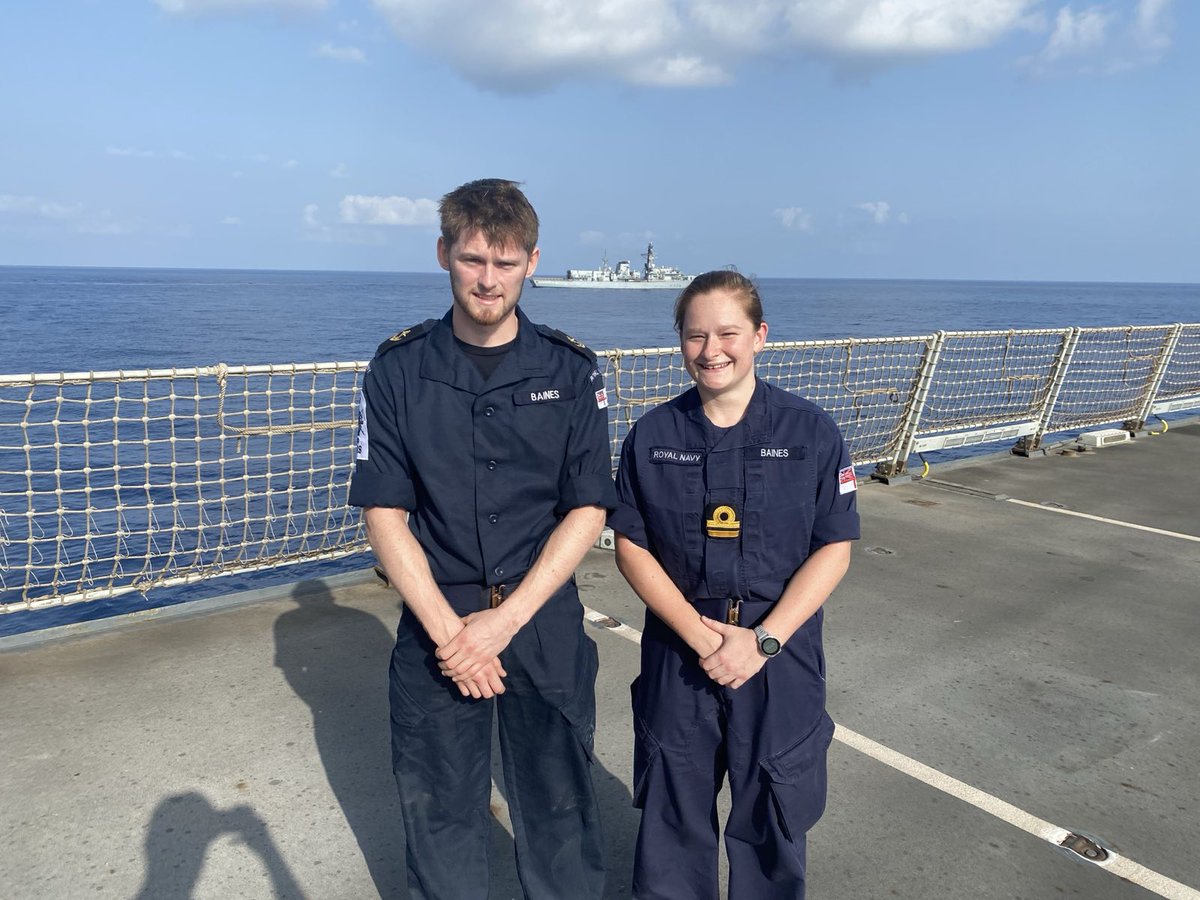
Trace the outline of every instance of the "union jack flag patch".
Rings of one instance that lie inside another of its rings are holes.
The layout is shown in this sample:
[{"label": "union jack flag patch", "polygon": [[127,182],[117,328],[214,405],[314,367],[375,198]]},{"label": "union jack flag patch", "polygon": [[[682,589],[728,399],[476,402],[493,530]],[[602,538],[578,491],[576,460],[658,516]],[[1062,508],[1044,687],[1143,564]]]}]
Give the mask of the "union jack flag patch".
[{"label": "union jack flag patch", "polygon": [[846,494],[857,490],[857,484],[855,474],[852,466],[841,469],[838,473],[839,494]]}]

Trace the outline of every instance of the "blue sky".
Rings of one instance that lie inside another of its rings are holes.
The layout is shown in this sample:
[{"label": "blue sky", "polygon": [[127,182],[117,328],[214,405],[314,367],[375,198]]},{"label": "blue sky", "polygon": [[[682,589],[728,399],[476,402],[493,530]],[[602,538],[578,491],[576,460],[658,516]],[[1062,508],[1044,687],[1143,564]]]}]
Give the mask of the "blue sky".
[{"label": "blue sky", "polygon": [[1029,0],[268,0],[62,0],[6,5],[0,25],[0,264],[434,271],[437,198],[466,179],[497,176],[521,180],[542,217],[542,274],[636,256],[652,238],[660,261],[695,271],[731,264],[760,276],[949,278],[1199,282],[1200,134],[1200,5],[1164,0],[1052,3]]}]

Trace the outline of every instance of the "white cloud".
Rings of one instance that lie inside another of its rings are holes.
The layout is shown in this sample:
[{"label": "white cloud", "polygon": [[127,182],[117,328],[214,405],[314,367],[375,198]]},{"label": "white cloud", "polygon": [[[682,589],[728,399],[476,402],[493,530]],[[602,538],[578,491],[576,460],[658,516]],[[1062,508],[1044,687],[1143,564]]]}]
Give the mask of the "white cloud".
[{"label": "white cloud", "polygon": [[731,81],[731,74],[718,65],[708,63],[698,56],[678,55],[672,57],[660,57],[653,59],[642,65],[636,65],[629,69],[630,79],[636,83],[661,87],[692,87],[723,84]]},{"label": "white cloud", "polygon": [[119,147],[110,145],[105,149],[108,155],[121,157],[154,158],[156,155],[154,151],[131,147]]},{"label": "white cloud", "polygon": [[237,226],[241,224],[241,219],[234,216],[228,216],[221,220],[220,224],[228,226]]},{"label": "white cloud", "polygon": [[[302,217],[305,230],[301,235],[302,240],[321,243],[368,245],[382,245],[387,241],[379,230],[348,228],[339,228],[321,223],[319,216],[319,205],[310,203],[303,208]],[[345,211],[345,202],[353,198],[347,197],[343,202],[343,216]],[[361,198],[365,199],[383,199],[381,198]]]},{"label": "white cloud", "polygon": [[[574,79],[613,79],[633,84],[672,87],[706,86],[730,81],[740,65],[756,57],[821,60],[842,71],[866,69],[991,47],[1016,34],[1037,30],[1049,38],[1043,50],[1021,61],[1029,70],[1040,73],[1057,60],[1074,59],[1109,45],[1118,20],[1122,27],[1121,51],[1091,70],[1115,71],[1156,61],[1170,45],[1169,11],[1172,0],[1096,0],[1078,11],[1068,4],[1048,18],[1048,0],[606,0],[596,3],[540,0],[370,0],[401,42],[443,61],[479,87],[493,91],[537,92]],[[330,0],[155,0],[168,13],[196,15],[262,11],[314,11],[334,8]],[[312,52],[317,56],[350,63],[366,63],[367,55],[359,46],[326,42]],[[334,24],[344,41],[362,32],[358,21],[343,19]],[[464,40],[464,23],[469,23],[470,40]]]},{"label": "white cloud", "polygon": [[337,179],[345,179],[350,177],[349,168],[343,163],[338,163],[329,173],[330,176]]},{"label": "white cloud", "polygon": [[[887,61],[972,50],[991,45],[1024,26],[1040,0],[711,0],[610,0],[594,4],[539,0],[371,0],[402,41],[442,57],[476,85],[496,90],[540,90],[569,78],[614,77],[631,83],[672,86],[706,85],[729,80],[737,65],[753,55],[809,55],[844,63]],[[472,22],[472,41],[462,41],[462,22]]]},{"label": "white cloud", "polygon": [[298,167],[298,161],[294,159],[288,159],[282,164],[283,168],[288,169],[292,169]]},{"label": "white cloud", "polygon": [[761,50],[769,43],[766,38],[778,25],[782,11],[788,4],[767,0],[744,0],[740,3],[727,0],[695,0],[691,9],[691,15],[697,28],[704,33],[718,35],[731,47],[750,52]]},{"label": "white cloud", "polygon": [[345,195],[340,204],[340,221],[345,224],[360,225],[432,225],[438,222],[437,202],[427,199],[411,199],[394,195],[386,197],[359,195]]},{"label": "white cloud", "polygon": [[20,196],[0,193],[0,213],[6,213],[55,220],[67,220],[79,218],[84,212],[83,204],[78,203],[69,204],[51,200],[46,200],[31,196]]},{"label": "white cloud", "polygon": [[1043,62],[1054,62],[1065,57],[1090,54],[1104,45],[1107,31],[1114,18],[1113,12],[1097,7],[1091,7],[1076,14],[1067,6],[1060,9],[1056,18],[1054,30],[1042,54]]},{"label": "white cloud", "polygon": [[1139,0],[1133,28],[1133,37],[1136,44],[1145,51],[1151,54],[1161,54],[1171,45],[1169,13],[1172,0]]},{"label": "white cloud", "polygon": [[579,238],[580,243],[587,245],[599,245],[604,243],[605,239],[605,232],[594,230],[586,230],[580,233]]},{"label": "white cloud", "polygon": [[[576,76],[615,76],[634,83],[685,83],[688,77],[710,80],[720,61],[699,58],[687,47],[685,13],[676,8],[687,5],[677,0],[609,0],[597,4],[559,2],[555,0],[463,0],[451,4],[440,0],[373,0],[373,4],[402,40],[447,58],[463,75],[481,87],[502,90],[537,90]],[[471,22],[471,40],[462,40],[463,22]]]},{"label": "white cloud", "polygon": [[857,208],[867,212],[872,218],[873,222],[877,225],[885,225],[889,219],[890,213],[890,204],[885,201],[872,201],[858,204]]},{"label": "white cloud", "polygon": [[786,5],[785,17],[791,40],[801,47],[850,56],[885,57],[922,56],[966,51],[988,46],[1020,27],[1026,14],[1037,5],[1035,0],[847,0],[793,0]]},{"label": "white cloud", "polygon": [[339,62],[366,63],[366,55],[360,48],[352,46],[338,46],[328,43],[323,43],[313,54],[318,57],[331,59]]},{"label": "white cloud", "polygon": [[1023,67],[1032,74],[1041,76],[1054,74],[1101,75],[1117,74],[1157,63],[1171,46],[1170,0],[1137,0],[1120,8],[1115,4],[1095,5],[1076,11],[1069,5],[1059,8],[1048,41],[1038,54],[1020,60]]},{"label": "white cloud", "polygon": [[131,146],[122,146],[110,145],[105,148],[106,155],[118,157],[153,159],[159,158],[182,161],[191,161],[195,157],[182,150],[176,149],[169,151],[160,152],[153,150]]},{"label": "white cloud", "polygon": [[788,207],[774,210],[774,214],[785,228],[802,232],[811,233],[813,229],[813,215],[801,207]]},{"label": "white cloud", "polygon": [[67,230],[82,234],[111,235],[127,234],[136,230],[134,225],[116,220],[110,210],[90,211],[81,203],[68,203],[25,195],[0,194],[0,214],[8,214],[31,223],[38,230]]},{"label": "white cloud", "polygon": [[81,222],[76,229],[77,233],[94,235],[117,236],[131,234],[137,230],[133,225],[116,221],[111,218],[111,213],[104,211],[97,217]]},{"label": "white cloud", "polygon": [[178,15],[193,15],[197,16],[218,13],[235,13],[249,11],[271,10],[281,12],[307,12],[324,10],[328,5],[328,0],[155,0],[158,6],[168,13]]}]

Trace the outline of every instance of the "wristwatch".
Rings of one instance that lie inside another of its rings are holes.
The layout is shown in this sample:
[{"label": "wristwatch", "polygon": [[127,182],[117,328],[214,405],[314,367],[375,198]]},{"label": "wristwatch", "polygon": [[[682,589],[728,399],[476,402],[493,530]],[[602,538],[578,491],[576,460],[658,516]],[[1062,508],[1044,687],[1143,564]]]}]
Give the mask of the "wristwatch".
[{"label": "wristwatch", "polygon": [[758,649],[764,656],[769,658],[778,655],[782,648],[781,642],[778,639],[767,632],[763,626],[757,625],[753,629],[757,639]]}]

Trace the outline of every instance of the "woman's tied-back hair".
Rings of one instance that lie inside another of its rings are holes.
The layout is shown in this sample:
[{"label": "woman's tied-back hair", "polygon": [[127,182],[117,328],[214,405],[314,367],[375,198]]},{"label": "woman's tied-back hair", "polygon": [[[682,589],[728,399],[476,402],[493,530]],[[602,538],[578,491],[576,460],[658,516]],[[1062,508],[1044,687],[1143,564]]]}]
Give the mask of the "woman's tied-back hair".
[{"label": "woman's tied-back hair", "polygon": [[480,179],[465,184],[446,194],[439,205],[443,241],[448,248],[461,238],[468,237],[477,231],[481,232],[491,247],[519,246],[530,254],[537,245],[539,224],[537,213],[514,181],[502,179]]},{"label": "woman's tied-back hair", "polygon": [[715,291],[726,291],[737,297],[744,311],[756,330],[763,321],[762,303],[757,287],[752,280],[732,269],[722,269],[706,272],[695,277],[679,295],[674,305],[674,320],[676,331],[682,333],[682,325],[690,304],[696,297]]}]

